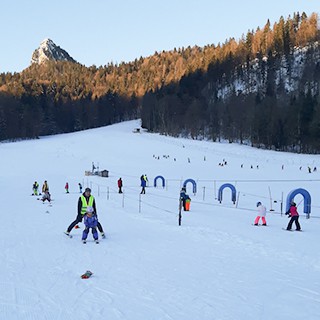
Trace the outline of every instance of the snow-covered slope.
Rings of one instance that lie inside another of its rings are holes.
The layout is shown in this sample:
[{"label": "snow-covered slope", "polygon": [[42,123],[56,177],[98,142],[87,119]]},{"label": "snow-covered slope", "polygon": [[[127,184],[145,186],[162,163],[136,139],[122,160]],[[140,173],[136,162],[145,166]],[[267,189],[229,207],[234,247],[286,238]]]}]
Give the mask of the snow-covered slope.
[{"label": "snow-covered slope", "polygon": [[[319,287],[320,261],[317,249],[320,238],[319,172],[308,173],[307,166],[320,168],[320,156],[278,153],[229,144],[220,144],[171,138],[145,132],[133,133],[133,129],[140,125],[136,120],[103,128],[57,136],[43,137],[39,140],[0,144],[1,186],[2,194],[0,249],[1,269],[0,314],[5,320],[28,319],[105,319],[190,320],[235,319],[239,320],[274,319],[320,319],[320,291]],[[108,234],[106,239],[95,245],[90,232],[87,245],[80,242],[82,229],[73,230],[73,239],[67,238],[63,233],[76,216],[79,182],[91,187],[96,198],[99,219]],[[311,220],[304,217],[300,195],[296,196],[303,233],[282,231],[288,222],[287,216],[281,214],[280,199],[286,199],[288,192],[298,187],[306,188],[312,196]],[[193,195],[190,183],[186,188],[192,199],[190,212],[183,213],[182,226],[178,227],[178,200],[181,183],[190,177],[197,182],[198,192]],[[40,185],[47,179],[54,202],[52,208],[31,196],[31,186],[36,179]],[[272,211],[267,214],[268,227],[252,227],[257,201],[262,201]],[[230,199],[230,191],[225,190],[221,205],[216,199],[218,189],[225,181],[234,184],[237,189],[237,204],[233,205]],[[91,170],[93,161],[101,169],[109,170],[109,178],[84,176],[85,170]],[[141,174],[147,174],[150,183],[145,195],[140,196],[140,179]],[[166,179],[166,187],[153,188],[153,179],[160,174]],[[117,194],[117,181],[120,176],[124,181],[124,195]],[[79,275],[89,269],[95,274],[88,280],[82,280]],[[68,180],[71,194],[65,194],[64,185]],[[224,161],[228,164],[223,166],[218,165]]]}]

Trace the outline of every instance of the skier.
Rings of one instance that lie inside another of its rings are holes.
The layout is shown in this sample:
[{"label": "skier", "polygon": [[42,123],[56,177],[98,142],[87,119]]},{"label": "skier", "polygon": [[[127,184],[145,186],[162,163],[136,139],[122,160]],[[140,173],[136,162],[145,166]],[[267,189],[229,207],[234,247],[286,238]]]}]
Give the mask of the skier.
[{"label": "skier", "polygon": [[36,195],[37,197],[38,193],[38,189],[39,185],[36,180],[33,185],[33,194],[31,195]]},{"label": "skier", "polygon": [[51,200],[51,196],[49,192],[50,191],[45,191],[43,194],[42,199],[41,199],[43,203],[46,201],[48,201],[50,204]]},{"label": "skier", "polygon": [[81,183],[78,183],[80,193],[82,193],[82,187]]},{"label": "skier", "polygon": [[257,226],[258,226],[258,224],[261,216],[262,222],[262,226],[267,226],[265,216],[266,218],[266,208],[260,201],[258,202],[257,202],[258,214],[256,218],[255,217],[254,225]]},{"label": "skier", "polygon": [[[97,213],[95,201],[94,197],[91,194],[91,190],[90,188],[86,188],[84,193],[79,197],[78,204],[78,213],[76,219],[70,224],[65,233],[65,234],[69,236],[71,231],[78,223],[82,222],[82,220],[85,214],[86,214],[86,210],[88,206],[92,207],[94,211],[94,213],[97,217]],[[101,234],[102,238],[105,238],[105,234],[101,225],[99,221],[97,223],[97,227]]]},{"label": "skier", "polygon": [[123,182],[122,184],[122,179],[121,176],[118,180],[118,185],[119,191],[117,192],[122,193],[123,193],[122,190]]},{"label": "skier", "polygon": [[49,193],[49,189],[47,181],[45,180],[42,187],[42,191],[44,194],[47,190]]},{"label": "skier", "polygon": [[97,230],[98,220],[95,214],[94,215],[94,211],[93,207],[89,206],[86,209],[86,213],[84,216],[84,223],[86,228],[84,230],[82,236],[82,240],[85,245],[86,241],[89,232],[91,227],[93,237],[96,243],[99,243],[98,238],[98,234]]},{"label": "skier", "polygon": [[145,194],[145,190],[146,184],[145,176],[143,175],[140,177],[142,190],[141,190],[140,194]]},{"label": "skier", "polygon": [[67,181],[65,187],[66,193],[69,193],[69,185]]},{"label": "skier", "polygon": [[289,215],[288,217],[291,218],[289,222],[286,230],[291,230],[293,222],[295,222],[297,232],[301,230],[301,228],[300,224],[298,220],[299,220],[299,215],[297,211],[296,203],[293,201],[291,201],[289,210],[284,214]]},{"label": "skier", "polygon": [[186,209],[186,201],[189,200],[190,200],[190,198],[188,194],[186,194],[186,188],[184,187],[183,186],[180,192],[180,201],[182,201],[182,203],[184,211],[188,211]]}]

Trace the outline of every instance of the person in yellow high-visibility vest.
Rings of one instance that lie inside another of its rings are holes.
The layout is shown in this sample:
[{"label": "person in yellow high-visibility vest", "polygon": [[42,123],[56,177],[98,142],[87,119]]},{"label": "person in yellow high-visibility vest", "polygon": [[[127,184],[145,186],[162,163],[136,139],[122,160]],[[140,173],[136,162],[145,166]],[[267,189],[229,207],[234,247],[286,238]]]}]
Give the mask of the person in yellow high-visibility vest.
[{"label": "person in yellow high-visibility vest", "polygon": [[[94,197],[91,194],[91,190],[90,188],[86,188],[84,193],[79,197],[78,204],[78,213],[76,219],[70,224],[65,233],[65,234],[70,235],[71,230],[79,223],[83,221],[82,220],[85,214],[86,214],[86,210],[88,206],[93,208],[94,212],[93,212],[97,217],[97,213],[95,201]],[[101,234],[102,238],[105,238],[105,234],[101,225],[98,221],[97,227]]]}]

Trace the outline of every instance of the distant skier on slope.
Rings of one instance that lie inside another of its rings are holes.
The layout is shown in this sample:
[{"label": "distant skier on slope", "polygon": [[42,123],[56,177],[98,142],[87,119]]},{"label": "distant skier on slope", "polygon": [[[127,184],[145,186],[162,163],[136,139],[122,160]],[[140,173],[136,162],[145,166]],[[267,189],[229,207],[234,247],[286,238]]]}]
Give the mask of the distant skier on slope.
[{"label": "distant skier on slope", "polygon": [[254,224],[256,226],[258,226],[260,218],[261,216],[262,222],[262,226],[267,226],[266,219],[266,207],[259,201],[258,203],[257,201],[258,214],[255,219]]},{"label": "distant skier on slope", "polygon": [[50,191],[45,191],[43,194],[42,199],[41,199],[44,204],[45,201],[49,201],[47,202],[51,203],[51,196],[49,192]]},{"label": "distant skier on slope", "polygon": [[36,195],[37,196],[38,195],[38,191],[39,185],[36,180],[33,185],[33,194],[31,195]]},{"label": "distant skier on slope", "polygon": [[142,190],[141,190],[140,194],[145,194],[145,189],[147,181],[146,180],[144,175],[143,174],[140,178]]},{"label": "distant skier on slope", "polygon": [[69,186],[68,182],[66,182],[65,187],[66,193],[69,193]]},{"label": "distant skier on slope", "polygon": [[186,201],[189,200],[191,200],[188,194],[186,194],[186,188],[184,187],[183,186],[180,192],[180,201],[182,201],[182,203],[184,211],[187,211],[186,205]]},{"label": "distant skier on slope", "polygon": [[49,193],[49,187],[47,181],[48,180],[45,180],[42,187],[42,191],[44,194],[47,190]]},{"label": "distant skier on slope", "polygon": [[119,189],[118,193],[123,193],[122,190],[123,184],[121,176],[120,179],[119,177],[117,184],[118,182],[118,189]]}]

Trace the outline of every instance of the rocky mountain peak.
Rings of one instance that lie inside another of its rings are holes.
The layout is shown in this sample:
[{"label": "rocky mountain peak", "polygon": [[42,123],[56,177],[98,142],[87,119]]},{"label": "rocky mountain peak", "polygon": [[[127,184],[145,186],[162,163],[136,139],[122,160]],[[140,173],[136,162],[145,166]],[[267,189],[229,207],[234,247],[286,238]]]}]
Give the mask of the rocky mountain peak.
[{"label": "rocky mountain peak", "polygon": [[66,51],[55,44],[52,40],[47,38],[43,40],[40,44],[39,48],[34,51],[32,55],[31,62],[32,63],[42,64],[43,63],[47,61],[65,61],[76,62]]}]

